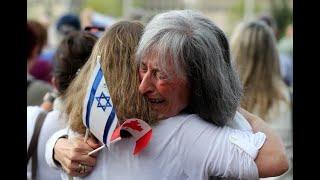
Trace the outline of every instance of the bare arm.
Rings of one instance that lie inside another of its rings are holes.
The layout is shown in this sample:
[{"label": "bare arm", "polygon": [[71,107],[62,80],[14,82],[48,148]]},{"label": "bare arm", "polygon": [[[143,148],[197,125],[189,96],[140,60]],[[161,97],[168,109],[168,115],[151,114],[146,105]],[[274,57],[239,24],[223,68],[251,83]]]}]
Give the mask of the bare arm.
[{"label": "bare arm", "polygon": [[258,168],[259,177],[264,178],[262,177],[278,176],[286,172],[289,167],[288,160],[285,154],[285,149],[282,141],[279,135],[273,130],[260,118],[248,112],[241,108],[239,108],[239,112],[246,118],[252,127],[254,132],[259,132],[257,131],[263,132],[266,136],[266,140],[259,152],[255,160],[255,162]]}]

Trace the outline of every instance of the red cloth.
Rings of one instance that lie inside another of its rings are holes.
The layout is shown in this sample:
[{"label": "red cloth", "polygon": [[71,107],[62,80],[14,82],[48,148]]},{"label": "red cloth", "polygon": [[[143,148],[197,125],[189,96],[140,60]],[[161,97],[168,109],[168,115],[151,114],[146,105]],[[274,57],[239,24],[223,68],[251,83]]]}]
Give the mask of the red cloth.
[{"label": "red cloth", "polygon": [[41,60],[42,59],[37,59],[33,66],[32,67],[30,71],[30,74],[37,79],[45,81],[51,84],[52,72],[52,66],[49,62]]}]

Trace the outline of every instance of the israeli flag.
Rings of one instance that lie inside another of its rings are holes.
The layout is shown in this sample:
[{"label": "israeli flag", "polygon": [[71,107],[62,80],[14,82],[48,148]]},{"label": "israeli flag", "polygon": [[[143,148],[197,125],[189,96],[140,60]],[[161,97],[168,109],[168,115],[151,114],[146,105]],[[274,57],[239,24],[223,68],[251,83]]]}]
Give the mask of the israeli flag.
[{"label": "israeli flag", "polygon": [[98,140],[104,144],[109,148],[110,144],[110,140],[113,133],[116,127],[118,121],[115,110],[109,92],[107,85],[104,78],[100,63],[100,56],[98,56],[95,68],[91,75],[89,83],[83,105],[83,113],[82,115],[83,123]]}]

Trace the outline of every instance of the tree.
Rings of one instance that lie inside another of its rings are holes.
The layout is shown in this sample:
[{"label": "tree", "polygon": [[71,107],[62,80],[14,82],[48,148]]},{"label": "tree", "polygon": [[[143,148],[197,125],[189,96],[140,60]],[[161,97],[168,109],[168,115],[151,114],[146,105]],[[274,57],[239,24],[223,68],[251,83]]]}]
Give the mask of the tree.
[{"label": "tree", "polygon": [[92,9],[98,12],[111,16],[118,17],[122,16],[122,0],[84,0],[83,7],[87,7]]},{"label": "tree", "polygon": [[292,23],[292,17],[293,19],[292,10],[289,6],[288,0],[271,0],[270,2],[271,8],[271,12],[277,24],[278,30],[278,37],[280,38],[284,36],[286,27],[290,24]]}]

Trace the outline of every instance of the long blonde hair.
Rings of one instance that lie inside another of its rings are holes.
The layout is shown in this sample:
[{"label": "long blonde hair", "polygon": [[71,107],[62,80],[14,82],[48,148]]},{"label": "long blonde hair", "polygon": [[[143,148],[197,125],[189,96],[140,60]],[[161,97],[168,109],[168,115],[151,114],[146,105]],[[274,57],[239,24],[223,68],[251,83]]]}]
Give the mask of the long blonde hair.
[{"label": "long blonde hair", "polygon": [[235,62],[236,67],[240,75],[240,78],[244,88],[244,97],[241,102],[241,106],[251,112],[256,108],[260,117],[265,118],[272,105],[280,100],[286,101],[286,99],[281,91],[281,87],[285,86],[281,78],[278,52],[276,48],[276,41],[271,29],[265,24],[259,21],[252,21],[250,22],[242,23],[236,28],[231,39],[231,53]]},{"label": "long blonde hair", "polygon": [[128,118],[137,118],[145,120],[148,124],[153,124],[154,120],[146,100],[138,92],[139,81],[137,69],[138,67],[134,60],[135,51],[143,31],[143,25],[137,22],[121,21],[111,26],[103,35],[94,46],[92,53],[87,63],[83,67],[75,79],[70,86],[67,91],[65,102],[65,111],[69,118],[70,126],[72,130],[83,134],[85,132],[85,128],[82,122],[82,106],[86,92],[90,75],[93,71],[96,62],[97,56],[101,56],[101,65],[104,76],[109,89],[112,100],[117,112],[117,116],[120,122]]}]

